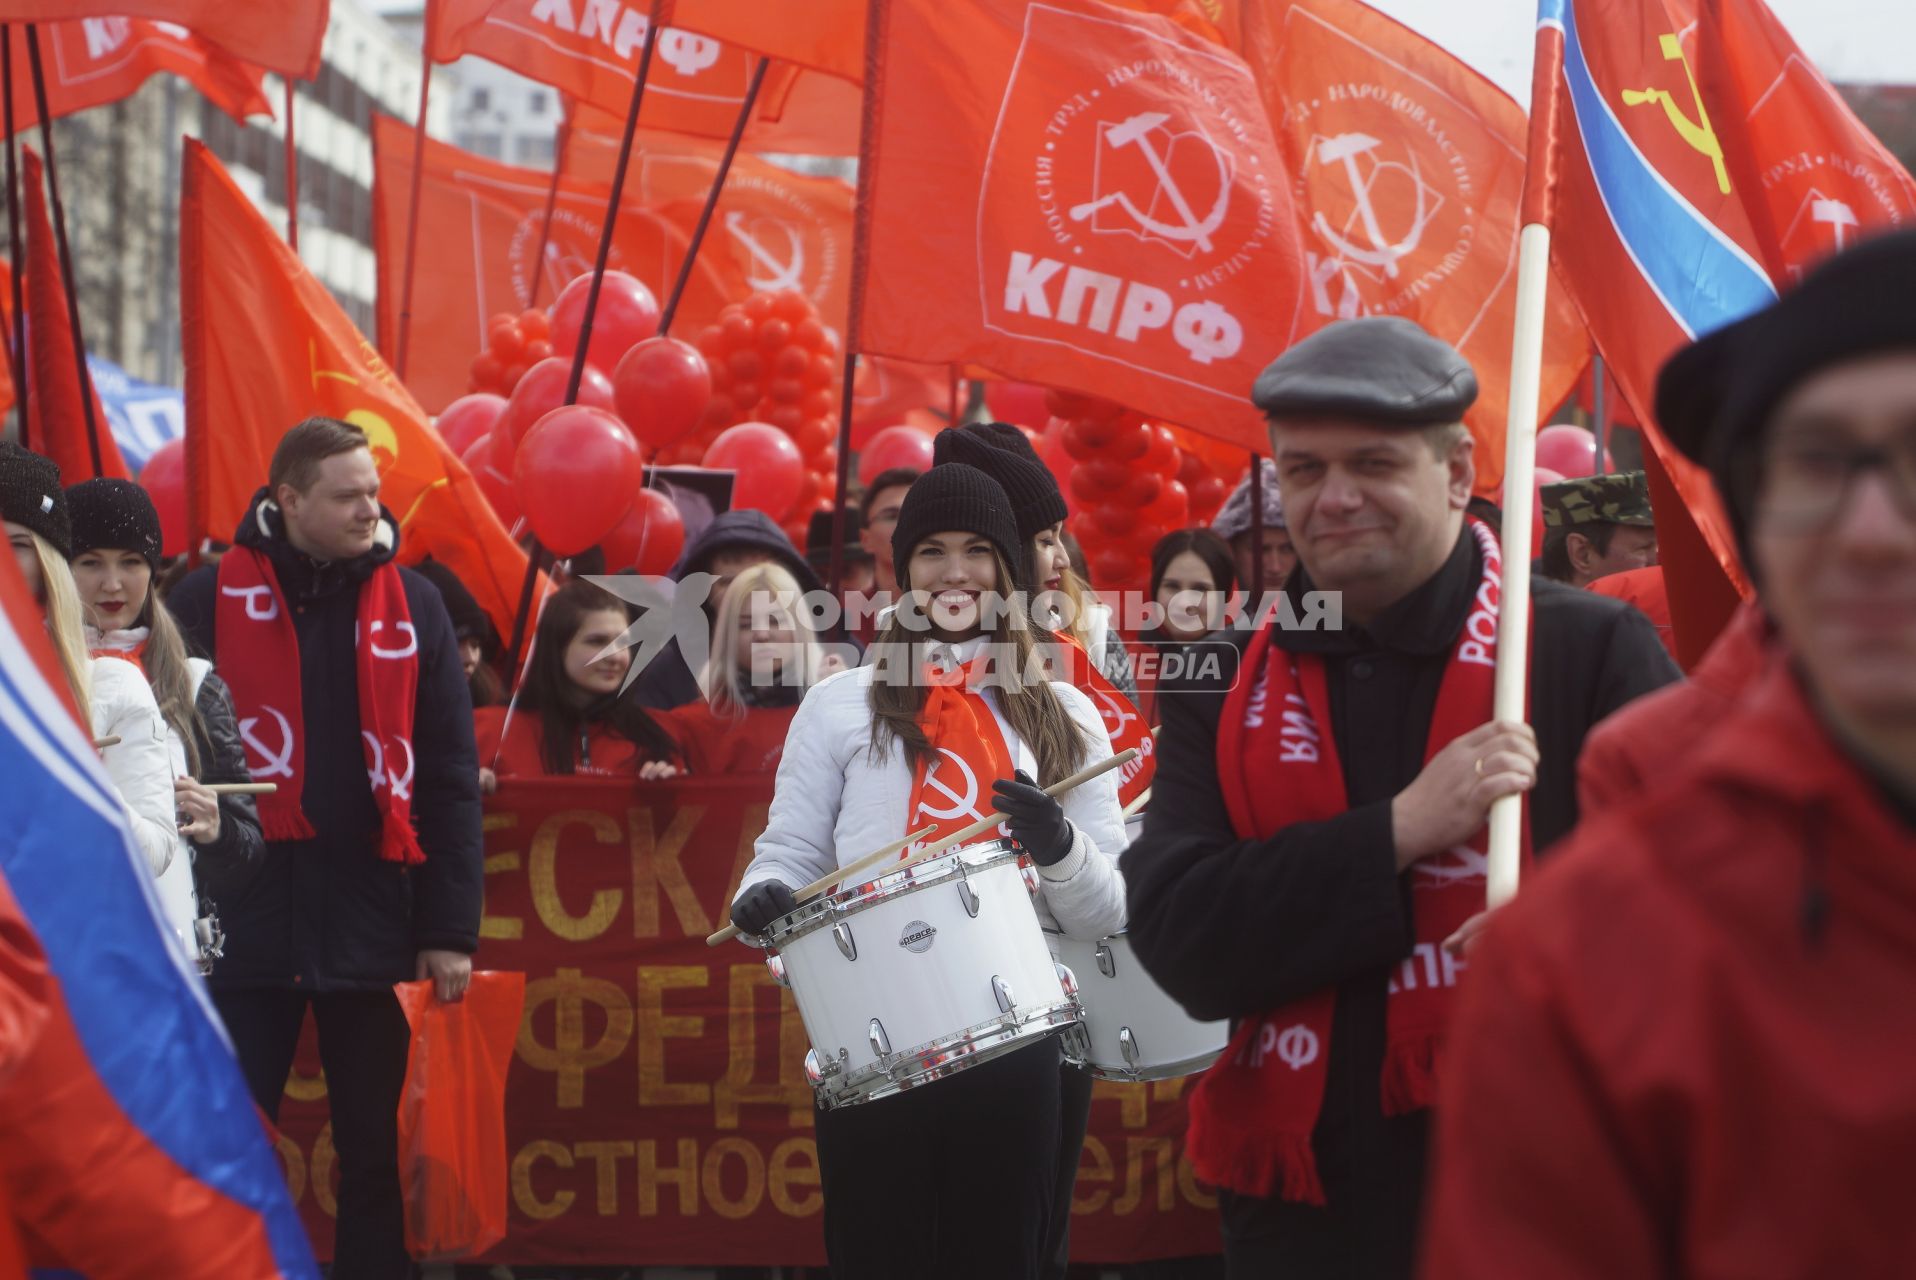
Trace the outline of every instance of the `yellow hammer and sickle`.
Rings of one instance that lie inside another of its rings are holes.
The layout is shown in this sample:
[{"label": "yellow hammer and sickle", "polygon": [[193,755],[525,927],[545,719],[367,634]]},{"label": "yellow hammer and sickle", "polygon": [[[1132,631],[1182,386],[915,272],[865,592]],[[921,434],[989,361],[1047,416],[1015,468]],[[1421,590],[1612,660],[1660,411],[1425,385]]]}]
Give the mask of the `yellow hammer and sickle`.
[{"label": "yellow hammer and sickle", "polygon": [[1688,146],[1711,159],[1719,191],[1728,195],[1732,189],[1721,146],[1711,125],[1694,76],[1675,34],[1667,33],[1660,37],[1659,44],[1663,59],[1678,61],[1683,67],[1697,114],[1695,123],[1687,117],[1670,92],[1655,88],[1622,91],[1623,103],[1630,106],[1659,103],[1673,126]]}]

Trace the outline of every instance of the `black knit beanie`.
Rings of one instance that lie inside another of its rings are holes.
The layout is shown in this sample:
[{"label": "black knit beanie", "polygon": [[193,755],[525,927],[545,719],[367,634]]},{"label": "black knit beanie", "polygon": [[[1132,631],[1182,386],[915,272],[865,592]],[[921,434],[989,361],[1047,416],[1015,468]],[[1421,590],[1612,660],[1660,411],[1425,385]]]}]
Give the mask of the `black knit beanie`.
[{"label": "black knit beanie", "polygon": [[75,556],[101,548],[136,551],[156,573],[163,559],[161,524],[158,513],[147,492],[139,484],[126,480],[102,477],[81,482],[66,491],[72,534],[72,549]]},{"label": "black knit beanie", "polygon": [[1002,423],[983,423],[942,430],[934,440],[934,465],[960,461],[985,471],[1002,486],[1009,498],[1020,541],[1028,544],[1039,532],[1067,518],[1066,501],[1054,476],[1017,427]]},{"label": "black knit beanie", "polygon": [[908,582],[909,553],[920,540],[942,532],[963,531],[988,538],[1016,573],[1021,565],[1020,544],[1004,488],[983,470],[960,462],[934,466],[913,483],[904,499],[892,537],[894,560],[901,582]]},{"label": "black knit beanie", "polygon": [[0,441],[0,519],[26,527],[58,550],[64,558],[71,559],[72,543],[69,513],[58,466],[52,460],[10,442]]},{"label": "black knit beanie", "polygon": [[429,558],[414,566],[414,571],[427,578],[440,592],[457,639],[478,641],[485,657],[492,658],[501,647],[497,630],[491,618],[454,571],[443,563]]}]

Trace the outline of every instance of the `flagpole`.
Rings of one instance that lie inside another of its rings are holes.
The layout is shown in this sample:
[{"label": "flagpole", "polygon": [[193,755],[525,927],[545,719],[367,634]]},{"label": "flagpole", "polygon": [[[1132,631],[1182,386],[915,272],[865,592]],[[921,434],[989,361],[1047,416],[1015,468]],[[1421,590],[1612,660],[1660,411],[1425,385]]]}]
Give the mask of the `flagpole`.
[{"label": "flagpole", "polygon": [[1259,455],[1253,450],[1249,455],[1248,491],[1250,514],[1249,532],[1252,540],[1252,581],[1247,586],[1250,592],[1249,599],[1254,620],[1259,620],[1264,588],[1263,521],[1263,478]]},{"label": "flagpole", "polygon": [[1596,468],[1599,475],[1607,473],[1608,469],[1606,455],[1608,435],[1607,392],[1607,371],[1602,355],[1593,355],[1594,388],[1593,393],[1593,422],[1596,451]]},{"label": "flagpole", "polygon": [[0,107],[6,135],[5,177],[7,188],[8,241],[11,282],[12,327],[7,339],[9,360],[12,367],[16,402],[19,413],[19,436],[22,447],[31,447],[28,405],[29,388],[26,367],[22,237],[20,227],[20,188],[15,131],[13,68],[11,49],[11,23],[0,25],[0,93],[5,99]]},{"label": "flagpole", "polygon": [[564,166],[569,130],[569,126],[562,117],[556,129],[554,163],[545,203],[538,246],[534,255],[523,309],[531,310],[536,304],[545,270],[545,260],[558,193]]},{"label": "flagpole", "polygon": [[401,307],[398,319],[393,362],[394,374],[403,384],[406,375],[414,280],[414,274],[426,147],[429,98],[432,75],[432,15],[434,6],[427,4],[426,28],[422,38],[422,77],[414,140],[414,169],[411,186],[406,244],[402,272]]},{"label": "flagpole", "polygon": [[43,69],[36,24],[26,25],[28,57],[36,106],[39,115],[55,239],[66,298],[69,325],[75,348],[75,362],[92,469],[95,476],[103,475],[103,464],[90,377],[86,362],[86,347],[58,174]]},{"label": "flagpole", "polygon": [[827,589],[836,597],[842,580],[851,456],[851,443],[857,355],[861,333],[861,315],[868,270],[870,224],[876,142],[874,123],[880,79],[886,5],[883,0],[867,0],[867,21],[864,89],[861,106],[860,149],[854,216],[854,252],[850,282],[836,466]]},{"label": "flagpole", "polygon": [[[657,41],[661,0],[652,0],[645,40],[629,106],[591,280],[564,402],[565,406],[576,403],[586,364],[596,309],[609,256],[643,97]],[[509,648],[509,667],[516,669],[528,622],[534,585],[545,551],[534,537]],[[417,210],[415,201],[415,230]]]},{"label": "flagpole", "polygon": [[297,154],[294,123],[295,103],[294,82],[288,74],[283,77],[284,88],[285,124],[284,142],[285,156],[285,187],[287,210],[287,239],[289,245],[296,255],[299,247],[297,210],[298,192]]},{"label": "flagpole", "polygon": [[[1526,175],[1521,208],[1515,316],[1507,409],[1502,532],[1503,570],[1493,691],[1493,719],[1516,724],[1526,720],[1530,622],[1529,550],[1532,538],[1536,443],[1550,252],[1550,219],[1556,176],[1554,137],[1563,36],[1561,27],[1540,19],[1536,35]],[[1524,806],[1521,792],[1493,801],[1488,817],[1486,906],[1497,908],[1515,896],[1518,887]]]},{"label": "flagpole", "polygon": [[755,68],[709,191],[694,228],[679,271],[664,306],[658,332],[662,336],[667,334],[688,284],[701,246],[757,99],[769,66],[769,58],[760,57]]}]

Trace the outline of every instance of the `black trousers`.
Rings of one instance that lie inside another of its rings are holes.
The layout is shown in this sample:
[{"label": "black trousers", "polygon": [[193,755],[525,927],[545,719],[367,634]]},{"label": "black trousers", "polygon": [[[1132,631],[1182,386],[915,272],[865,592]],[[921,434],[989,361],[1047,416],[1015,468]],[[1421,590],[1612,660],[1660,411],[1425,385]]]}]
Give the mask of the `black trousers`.
[{"label": "black trousers", "polygon": [[254,1099],[274,1123],[308,1005],[315,1016],[340,1173],[332,1280],[407,1280],[413,1270],[405,1246],[397,1147],[397,1108],[405,1074],[410,1036],[404,1015],[391,991],[310,993],[289,989],[214,990],[213,1000],[227,1028]]},{"label": "black trousers", "polygon": [[1057,1036],[896,1097],[817,1114],[817,1140],[823,1190],[825,1243],[835,1280],[1038,1280],[1055,1189],[1059,1125],[1059,1047]]},{"label": "black trousers", "polygon": [[1065,1062],[1060,1069],[1060,1115],[1058,1160],[1044,1256],[1044,1280],[1064,1280],[1068,1269],[1072,1199],[1091,1112],[1094,1078],[1086,1071]]}]

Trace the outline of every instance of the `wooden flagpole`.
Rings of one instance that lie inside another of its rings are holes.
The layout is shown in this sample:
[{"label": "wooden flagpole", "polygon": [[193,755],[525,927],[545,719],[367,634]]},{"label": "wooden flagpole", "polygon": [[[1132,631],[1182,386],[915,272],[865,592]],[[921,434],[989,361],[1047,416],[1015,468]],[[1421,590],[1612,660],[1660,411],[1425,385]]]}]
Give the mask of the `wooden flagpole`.
[{"label": "wooden flagpole", "polygon": [[298,159],[295,134],[295,95],[293,79],[288,75],[283,78],[284,90],[285,127],[284,138],[285,189],[288,243],[296,255],[299,249],[297,208],[299,195],[298,172]]},{"label": "wooden flagpole", "polygon": [[29,381],[26,370],[25,323],[23,288],[23,240],[20,223],[20,187],[15,129],[13,69],[11,46],[12,24],[0,24],[0,93],[5,99],[0,105],[6,137],[5,171],[11,284],[12,328],[7,337],[9,360],[12,367],[21,446],[30,448]]}]

